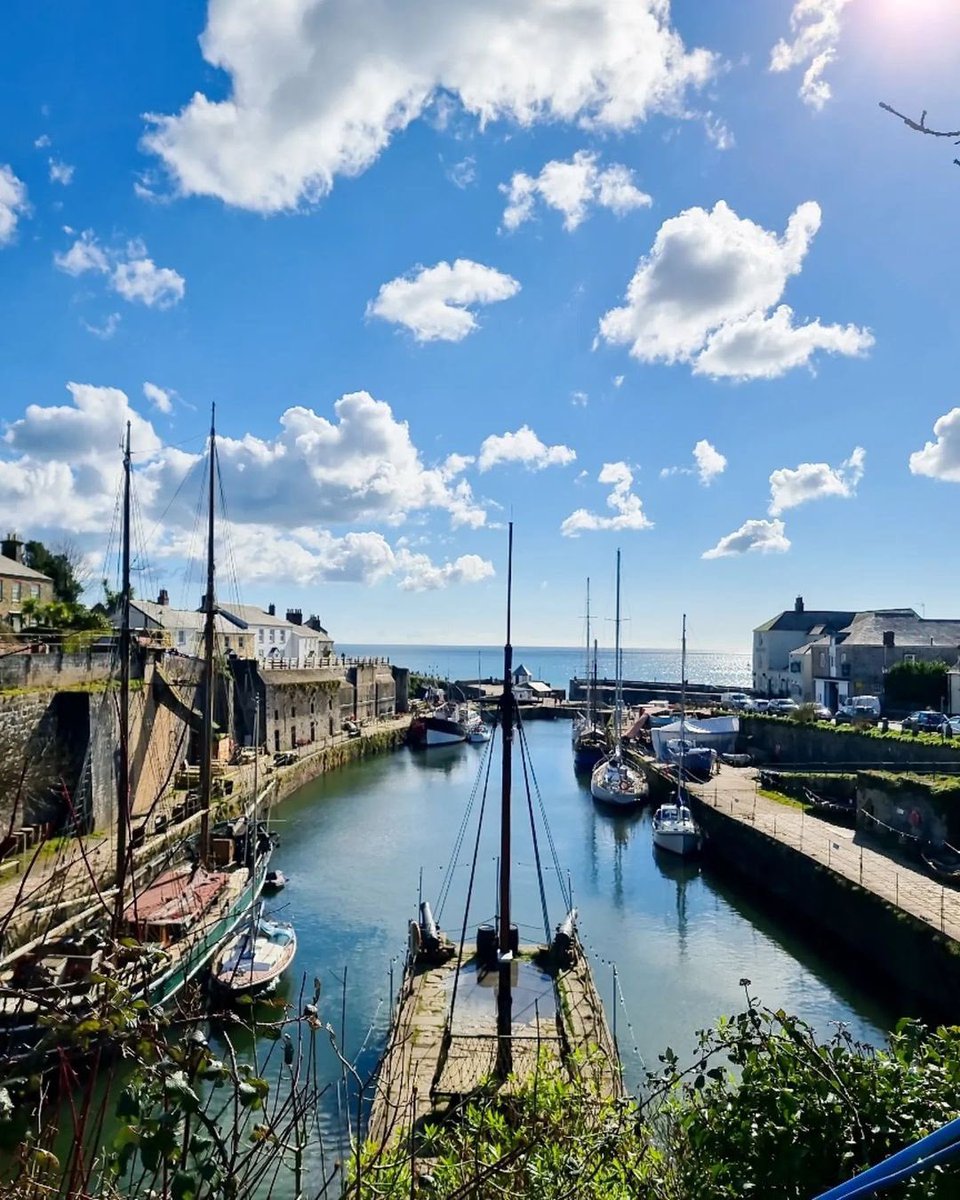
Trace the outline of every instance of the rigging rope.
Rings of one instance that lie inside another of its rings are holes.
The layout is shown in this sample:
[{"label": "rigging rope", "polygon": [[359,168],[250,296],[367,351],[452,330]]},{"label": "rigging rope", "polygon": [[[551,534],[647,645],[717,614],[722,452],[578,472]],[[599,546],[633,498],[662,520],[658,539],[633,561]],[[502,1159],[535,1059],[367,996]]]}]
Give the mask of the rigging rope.
[{"label": "rigging rope", "polygon": [[532,761],[529,757],[529,750],[525,730],[518,711],[518,729],[520,736],[522,754],[530,763],[530,774],[532,779],[542,821],[562,898],[568,912],[572,909],[572,895],[563,875],[559,858],[556,848],[536,774]]},{"label": "rigging rope", "polygon": [[[482,778],[486,789],[492,761],[492,749],[497,731],[495,730],[483,754],[456,838],[445,876],[438,893],[436,918],[439,925],[452,881],[454,868],[458,863],[466,831],[478,790]],[[483,776],[486,765],[486,777]]]},{"label": "rigging rope", "polygon": [[548,947],[551,942],[550,922],[538,840],[530,785],[528,753],[525,739],[522,732],[519,709],[516,709],[517,727],[521,729],[520,746],[520,754],[523,771],[533,850],[543,918],[545,943]]}]

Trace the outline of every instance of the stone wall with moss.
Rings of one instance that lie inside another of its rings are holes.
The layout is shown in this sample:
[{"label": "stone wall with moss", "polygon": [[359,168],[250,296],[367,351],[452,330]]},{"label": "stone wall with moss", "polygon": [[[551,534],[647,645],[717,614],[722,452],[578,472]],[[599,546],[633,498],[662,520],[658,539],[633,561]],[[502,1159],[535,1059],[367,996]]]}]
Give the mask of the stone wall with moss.
[{"label": "stone wall with moss", "polygon": [[908,769],[912,764],[925,768],[935,764],[950,766],[960,772],[960,738],[943,740],[939,735],[913,735],[895,732],[884,733],[877,727],[857,728],[826,723],[801,724],[793,719],[750,715],[741,717],[738,750],[754,755],[756,761],[764,765],[783,766],[829,765],[837,768],[864,769],[877,768]]}]

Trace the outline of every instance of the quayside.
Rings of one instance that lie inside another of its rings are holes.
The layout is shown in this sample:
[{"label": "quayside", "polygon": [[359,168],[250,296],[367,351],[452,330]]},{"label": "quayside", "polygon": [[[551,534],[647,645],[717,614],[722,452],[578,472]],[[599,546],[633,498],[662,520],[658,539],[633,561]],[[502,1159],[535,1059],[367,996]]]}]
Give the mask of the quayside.
[{"label": "quayside", "polygon": [[[601,1098],[616,1098],[623,1090],[620,1061],[577,929],[577,917],[560,869],[513,696],[510,627],[513,525],[509,534],[506,643],[504,649],[504,680],[498,726],[481,759],[477,781],[458,834],[452,862],[457,863],[475,803],[479,798],[465,910],[457,944],[440,932],[428,901],[422,899],[417,921],[410,921],[406,963],[372,1103],[367,1140],[382,1147],[422,1130],[423,1122],[449,1119],[478,1091],[508,1094],[533,1082],[541,1070],[558,1070],[577,1077]],[[519,745],[530,839],[539,885],[544,942],[522,945],[511,915],[511,864],[513,852],[513,753],[515,737]],[[494,923],[479,924],[474,945],[470,917],[491,768],[499,751],[501,771],[497,907]],[[566,913],[551,933],[540,846],[549,846]]]}]

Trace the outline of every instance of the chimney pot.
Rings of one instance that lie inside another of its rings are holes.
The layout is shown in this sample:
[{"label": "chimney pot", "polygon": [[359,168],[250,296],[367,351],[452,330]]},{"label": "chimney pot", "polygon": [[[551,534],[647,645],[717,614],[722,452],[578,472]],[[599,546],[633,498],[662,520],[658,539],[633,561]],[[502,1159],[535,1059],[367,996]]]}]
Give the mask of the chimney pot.
[{"label": "chimney pot", "polygon": [[276,607],[274,603],[270,603],[268,606],[268,613],[271,617],[276,615]]},{"label": "chimney pot", "polygon": [[159,592],[157,602],[160,606],[169,606],[169,594],[166,588],[162,588]]},{"label": "chimney pot", "polygon": [[0,552],[2,556],[22,564],[23,562],[23,543],[16,532],[9,532],[6,538],[0,545]]},{"label": "chimney pot", "polygon": [[801,614],[804,610],[804,602],[802,596],[798,595],[795,600],[795,611]]},{"label": "chimney pot", "polygon": [[288,608],[286,612],[286,619],[289,623],[294,624],[299,626],[303,624],[303,616],[302,609],[297,608],[297,609]]}]

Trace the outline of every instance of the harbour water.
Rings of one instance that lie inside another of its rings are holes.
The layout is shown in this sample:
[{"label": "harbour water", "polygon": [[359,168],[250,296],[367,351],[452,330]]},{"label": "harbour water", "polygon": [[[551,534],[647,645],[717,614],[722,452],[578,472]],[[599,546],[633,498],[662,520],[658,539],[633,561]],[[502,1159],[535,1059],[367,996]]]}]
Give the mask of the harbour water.
[{"label": "harbour water", "polygon": [[[564,873],[569,872],[582,932],[612,1024],[615,1018],[629,1088],[640,1087],[645,1063],[656,1068],[658,1054],[670,1045],[682,1056],[692,1050],[696,1031],[744,1007],[743,977],[764,1003],[797,1013],[826,1035],[841,1021],[860,1039],[877,1042],[901,1014],[890,1011],[853,968],[844,972],[817,951],[814,940],[800,936],[725,879],[696,864],[665,861],[652,853],[649,810],[628,817],[599,810],[590,798],[587,782],[573,773],[568,722],[533,722],[526,731],[533,765]],[[360,762],[314,781],[275,810],[281,842],[275,862],[289,878],[289,887],[268,906],[297,926],[300,947],[285,992],[293,1000],[321,979],[321,1018],[339,1033],[343,1012],[345,1052],[358,1060],[361,1075],[371,1071],[386,1040],[392,980],[400,981],[408,920],[416,914],[421,872],[423,893],[437,908],[444,881],[450,876],[449,895],[438,916],[450,936],[459,938],[474,825],[451,872],[447,862],[467,803],[476,786],[485,747],[461,745],[424,751],[408,750]],[[534,939],[544,934],[519,763],[515,787],[514,909],[524,935]],[[493,916],[499,762],[494,763],[468,935]],[[321,1059],[331,1085],[317,1124],[335,1151],[345,1109],[336,1089],[341,1069],[323,1039]],[[551,858],[546,875],[551,924],[564,915]],[[614,963],[623,999],[615,996]]]},{"label": "harbour water", "polygon": [[[358,657],[373,656],[388,657],[391,662],[417,672],[445,679],[476,679],[479,671],[482,677],[500,676],[502,664],[502,646],[369,645],[337,643],[336,652]],[[571,677],[584,678],[587,672],[585,647],[514,646],[514,664],[526,666],[533,676],[556,687],[566,688]],[[752,686],[751,657],[749,653],[687,652],[688,682],[735,689]],[[681,655],[678,649],[623,649],[623,678],[659,682],[678,682],[681,674]],[[600,647],[598,653],[598,673],[600,678],[613,678],[615,671],[614,649]]]}]

